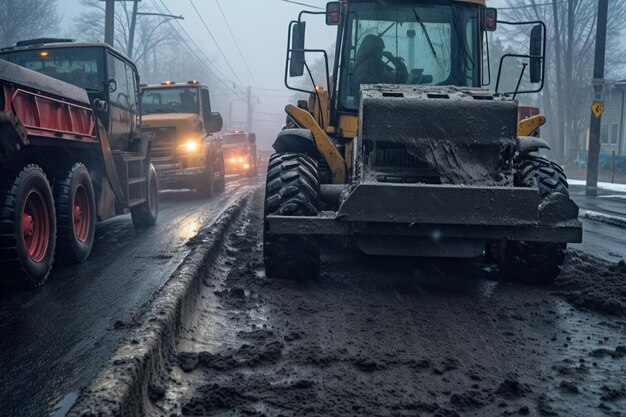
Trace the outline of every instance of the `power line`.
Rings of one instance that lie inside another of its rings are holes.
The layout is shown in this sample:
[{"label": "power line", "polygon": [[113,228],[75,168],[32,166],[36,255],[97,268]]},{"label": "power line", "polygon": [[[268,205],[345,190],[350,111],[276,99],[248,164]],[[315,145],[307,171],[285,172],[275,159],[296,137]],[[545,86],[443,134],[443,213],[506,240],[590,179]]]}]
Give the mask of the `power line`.
[{"label": "power line", "polygon": [[[512,10],[530,8],[546,6],[550,6],[553,5],[553,2],[546,2],[544,3],[538,3],[527,5],[516,6],[504,7],[498,7],[498,10]],[[554,4],[562,4],[567,3],[567,1],[558,1]]]},{"label": "power line", "polygon": [[290,0],[282,0],[283,2],[290,3],[307,7],[322,10],[324,10],[324,8],[317,6],[312,5],[301,2]]},{"label": "power line", "polygon": [[[180,23],[181,22],[176,21],[177,24],[190,41],[193,43],[198,50],[206,59],[206,61],[200,60],[201,64],[206,68],[207,66],[206,62],[214,68],[209,70],[213,75],[217,74],[221,75],[222,78],[233,84],[235,83],[230,80],[222,73],[218,67],[213,64],[211,59],[206,55],[202,49]],[[159,0],[165,9],[170,13],[171,13],[170,9],[166,6],[163,0]],[[225,81],[216,76],[224,85]],[[154,2],[154,0],[152,0],[153,3],[158,10],[158,6]],[[226,85],[225,85],[229,90],[234,90]],[[194,54],[196,57],[198,59],[197,55]]]},{"label": "power line", "polygon": [[[182,31],[195,46],[200,53],[206,58],[202,60],[186,41],[182,37],[178,31],[178,29],[173,25],[171,21],[169,23],[175,31],[184,45],[198,62],[218,81],[229,91],[230,91],[238,98],[245,101],[246,99],[237,92],[234,87],[230,87],[224,80],[216,74],[219,74],[234,85],[218,68],[212,69],[207,65],[207,62],[212,65],[211,59],[209,58],[179,22],[176,20],[175,22]],[[170,9],[165,4],[163,0],[159,0],[166,11],[172,13]],[[156,9],[160,12],[161,10],[154,0],[152,2]]]},{"label": "power line", "polygon": [[223,58],[233,74],[240,84],[244,84],[239,77],[231,65],[223,51],[204,20],[196,7],[193,0],[189,0],[189,1],[196,13],[199,18],[212,39]]},{"label": "power line", "polygon": [[284,89],[277,89],[258,87],[253,87],[254,89],[266,91],[279,92],[284,92],[291,93],[290,90]]},{"label": "power line", "polygon": [[236,46],[240,56],[254,84],[258,84],[248,64],[246,59],[241,50],[239,43],[235,37],[230,25],[220,5],[218,0],[215,0],[222,17],[224,20],[232,38]]}]

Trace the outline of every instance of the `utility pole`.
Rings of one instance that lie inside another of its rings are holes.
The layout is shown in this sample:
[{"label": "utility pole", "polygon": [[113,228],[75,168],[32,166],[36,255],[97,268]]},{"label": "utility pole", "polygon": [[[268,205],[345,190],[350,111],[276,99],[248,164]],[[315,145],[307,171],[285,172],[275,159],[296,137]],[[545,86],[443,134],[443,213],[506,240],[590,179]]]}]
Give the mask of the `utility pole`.
[{"label": "utility pole", "polygon": [[[601,115],[603,110],[602,101],[595,101],[592,106],[592,111],[590,123],[589,145],[587,167],[586,196],[597,196],[598,169],[600,148]],[[595,83],[604,78],[605,54],[607,24],[608,4],[608,0],[598,0],[598,8],[595,49],[593,78]]]},{"label": "utility pole", "polygon": [[138,4],[138,0],[133,0],[133,7],[129,32],[129,37],[127,53],[128,57],[132,58],[135,31],[137,15]]},{"label": "utility pole", "polygon": [[251,91],[251,86],[248,86],[247,103],[247,127],[246,131],[251,133],[252,129],[252,117],[253,109]]},{"label": "utility pole", "polygon": [[115,0],[106,0],[105,9],[105,43],[113,47],[114,45],[114,14],[115,14],[114,10]]}]

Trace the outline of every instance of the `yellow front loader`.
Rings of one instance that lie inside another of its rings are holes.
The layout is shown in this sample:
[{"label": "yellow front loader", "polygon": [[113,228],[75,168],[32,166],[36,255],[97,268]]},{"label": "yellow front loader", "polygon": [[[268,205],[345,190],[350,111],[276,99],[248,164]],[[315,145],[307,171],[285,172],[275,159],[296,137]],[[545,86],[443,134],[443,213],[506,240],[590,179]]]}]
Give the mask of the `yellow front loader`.
[{"label": "yellow front loader", "polygon": [[[542,90],[545,59],[545,25],[541,22],[498,22],[496,9],[487,8],[482,0],[450,1],[404,1],[350,0],[328,3],[325,13],[304,11],[290,25],[285,77],[287,87],[308,94],[310,99],[286,106],[287,124],[276,139],[267,174],[264,231],[264,259],[267,276],[299,280],[314,277],[321,271],[318,236],[348,236],[362,252],[370,255],[467,258],[483,258],[496,261],[505,277],[528,282],[546,283],[559,274],[567,242],[580,242],[582,234],[577,207],[569,197],[567,180],[562,168],[537,153],[550,146],[536,134],[546,118],[541,114],[518,122],[518,95]],[[482,56],[488,56],[487,34],[501,24],[529,26],[529,46],[519,53],[503,55],[495,78]],[[305,48],[306,19],[319,15],[325,17],[327,24],[338,27],[334,63],[329,63],[326,51]],[[324,56],[327,70],[322,79],[311,71],[308,62],[315,53]],[[290,78],[304,76],[312,81],[310,90],[291,86]]]}]

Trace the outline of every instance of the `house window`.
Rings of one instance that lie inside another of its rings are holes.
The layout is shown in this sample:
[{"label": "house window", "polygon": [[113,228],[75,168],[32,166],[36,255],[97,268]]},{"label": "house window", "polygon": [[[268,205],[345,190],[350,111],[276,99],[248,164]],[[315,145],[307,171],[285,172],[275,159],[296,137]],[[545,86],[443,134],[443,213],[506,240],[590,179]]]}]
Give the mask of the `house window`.
[{"label": "house window", "polygon": [[609,126],[611,126],[610,133],[610,144],[613,145],[617,145],[618,143],[618,132],[619,126],[617,123],[613,123]]},{"label": "house window", "polygon": [[603,124],[601,125],[600,136],[600,140],[601,144],[608,144],[608,124]]}]

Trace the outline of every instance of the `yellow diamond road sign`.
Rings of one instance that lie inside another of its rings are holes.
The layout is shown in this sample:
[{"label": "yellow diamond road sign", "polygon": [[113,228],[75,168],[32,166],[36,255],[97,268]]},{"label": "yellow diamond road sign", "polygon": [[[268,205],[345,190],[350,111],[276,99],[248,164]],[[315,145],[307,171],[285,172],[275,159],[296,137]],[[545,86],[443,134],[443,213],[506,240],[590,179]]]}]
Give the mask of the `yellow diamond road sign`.
[{"label": "yellow diamond road sign", "polygon": [[599,118],[604,111],[604,107],[602,103],[598,102],[594,102],[591,107],[591,109],[596,118]]}]

